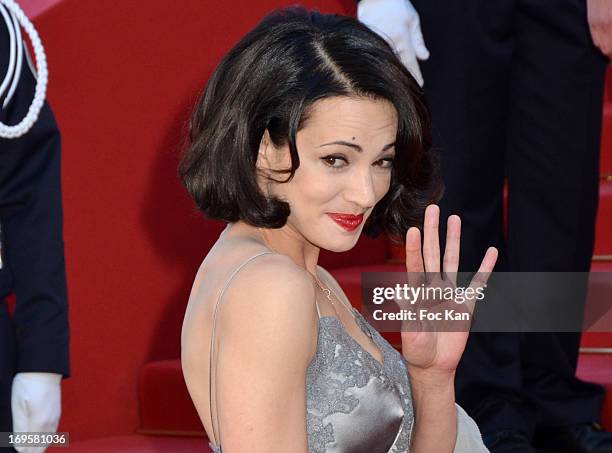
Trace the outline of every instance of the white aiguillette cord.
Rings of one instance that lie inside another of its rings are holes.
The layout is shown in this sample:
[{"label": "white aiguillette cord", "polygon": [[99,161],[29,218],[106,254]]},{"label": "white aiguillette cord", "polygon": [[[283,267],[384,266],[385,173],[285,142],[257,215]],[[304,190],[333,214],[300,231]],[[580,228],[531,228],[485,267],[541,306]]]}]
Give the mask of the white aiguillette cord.
[{"label": "white aiguillette cord", "polygon": [[[7,95],[1,107],[4,110],[13,96],[20,77],[23,58],[23,46],[20,23],[30,38],[34,51],[37,69],[36,74],[36,85],[34,97],[26,115],[18,124],[10,126],[0,122],[0,138],[16,138],[26,134],[36,121],[44,103],[48,77],[48,72],[44,50],[39,37],[34,27],[17,3],[13,0],[0,0],[0,12],[6,24],[9,35],[9,61],[7,73],[0,85],[0,100],[8,87]],[[32,66],[26,51],[26,57],[33,72]]]}]

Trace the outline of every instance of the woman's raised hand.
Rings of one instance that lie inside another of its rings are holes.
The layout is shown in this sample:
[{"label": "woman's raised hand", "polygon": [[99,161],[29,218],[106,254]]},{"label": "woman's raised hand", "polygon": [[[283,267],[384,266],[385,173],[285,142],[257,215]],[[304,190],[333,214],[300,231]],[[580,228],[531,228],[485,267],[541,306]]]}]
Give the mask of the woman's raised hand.
[{"label": "woman's raised hand", "polygon": [[[403,355],[407,362],[409,371],[417,373],[450,374],[454,373],[466,345],[476,300],[473,296],[461,303],[451,300],[424,301],[418,301],[410,307],[417,315],[422,307],[431,312],[443,313],[447,310],[454,310],[454,314],[469,313],[469,321],[461,323],[459,331],[447,331],[450,322],[442,320],[419,320],[404,324],[401,334]],[[421,251],[421,242],[420,229],[411,226],[406,235],[406,267],[408,274],[408,285],[416,287],[422,284],[426,287],[447,288],[455,288],[459,262],[461,223],[459,216],[451,215],[448,219],[446,246],[443,259],[443,269],[440,269],[439,218],[439,206],[430,204],[425,211],[423,249]],[[478,288],[484,287],[497,259],[498,252],[495,247],[488,247],[479,269],[470,283],[473,295]]]}]

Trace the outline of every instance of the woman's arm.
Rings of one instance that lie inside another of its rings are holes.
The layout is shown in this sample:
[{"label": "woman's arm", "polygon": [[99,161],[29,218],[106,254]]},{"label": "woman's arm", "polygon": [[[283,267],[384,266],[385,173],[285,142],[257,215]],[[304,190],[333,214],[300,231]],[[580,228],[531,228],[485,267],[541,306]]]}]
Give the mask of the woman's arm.
[{"label": "woman's arm", "polygon": [[[434,297],[430,301],[423,297],[413,302],[441,314],[444,309],[455,310],[468,315],[468,323],[450,325],[425,319],[403,325],[401,333],[403,354],[413,393],[413,403],[415,414],[415,422],[412,437],[413,452],[430,451],[464,453],[456,446],[457,440],[464,440],[466,434],[458,431],[457,412],[454,401],[454,376],[469,335],[471,319],[475,307],[476,297],[456,303],[453,298],[446,300]],[[439,240],[439,207],[430,204],[425,211],[423,245],[421,245],[421,234],[418,228],[409,228],[406,234],[406,266],[408,273],[408,281],[411,286],[423,285],[435,289],[449,289],[453,291],[457,288],[457,275],[459,260],[461,223],[459,217],[455,215],[448,217],[447,238],[443,259],[443,273],[441,267]],[[476,274],[472,279],[469,286],[473,294],[484,287],[497,259],[497,249],[489,247]],[[487,451],[481,438],[472,443],[478,448],[469,452]]]},{"label": "woman's arm", "polygon": [[305,272],[294,265],[289,258],[270,255],[257,259],[257,264],[246,267],[238,274],[225,292],[217,320],[217,331],[220,335],[216,383],[216,397],[219,424],[216,432],[224,453],[231,453],[248,451],[267,452],[283,451],[301,453],[307,453],[305,383],[307,367],[315,352],[317,328],[313,285]]},{"label": "woman's arm", "polygon": [[455,407],[454,375],[436,375],[429,376],[409,371],[408,374],[411,387],[414,413],[415,420],[411,437],[411,453],[444,452],[453,452],[457,435],[457,415]]},{"label": "woman's arm", "polygon": [[474,420],[455,402],[454,385],[454,374],[450,376],[426,376],[414,371],[408,371],[412,393],[413,405],[415,420],[411,437],[410,453],[428,452],[432,451],[460,453],[488,453],[489,451],[483,443],[480,431]]}]

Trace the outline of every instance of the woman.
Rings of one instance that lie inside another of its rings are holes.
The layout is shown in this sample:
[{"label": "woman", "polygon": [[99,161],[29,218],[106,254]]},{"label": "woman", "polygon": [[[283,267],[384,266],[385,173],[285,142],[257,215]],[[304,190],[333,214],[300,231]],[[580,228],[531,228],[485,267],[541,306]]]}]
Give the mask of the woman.
[{"label": "woman", "polygon": [[[182,364],[186,383],[214,451],[233,452],[485,452],[477,426],[454,401],[453,375],[467,339],[467,332],[402,332],[403,356],[389,345],[350,304],[334,277],[317,264],[320,248],[340,252],[352,249],[362,230],[370,236],[383,232],[406,239],[408,272],[440,272],[437,205],[428,205],[440,196],[430,152],[430,124],[421,90],[385,41],[352,18],[321,14],[293,6],[270,14],[229,51],[212,75],[196,107],[190,125],[190,140],[179,166],[179,176],[204,215],[229,222],[197,272],[185,316],[182,333]],[[451,215],[444,272],[457,272],[460,220]],[[497,251],[489,248],[480,271],[487,273],[494,267]],[[422,257],[419,227],[424,224],[424,253]]]}]

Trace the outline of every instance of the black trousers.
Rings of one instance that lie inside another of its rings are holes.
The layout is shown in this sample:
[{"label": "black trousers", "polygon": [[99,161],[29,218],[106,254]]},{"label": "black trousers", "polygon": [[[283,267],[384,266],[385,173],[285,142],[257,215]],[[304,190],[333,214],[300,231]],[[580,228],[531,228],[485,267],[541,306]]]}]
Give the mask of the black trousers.
[{"label": "black trousers", "polygon": [[[488,246],[495,246],[501,251],[495,271],[588,271],[592,257],[599,182],[599,149],[604,75],[607,61],[591,43],[584,0],[417,0],[413,2],[420,15],[425,42],[432,56],[421,65],[433,118],[434,148],[439,153],[446,190],[440,203],[442,248],[446,232],[446,217],[458,213],[462,219],[460,271],[476,272]],[[604,392],[600,386],[579,381],[575,375],[580,333],[471,333],[455,379],[457,400],[477,422],[483,432],[513,428],[531,435],[538,424],[552,426],[597,420]],[[502,187],[507,176],[509,186],[507,239],[503,233]],[[575,303],[584,304],[584,297]]]}]

